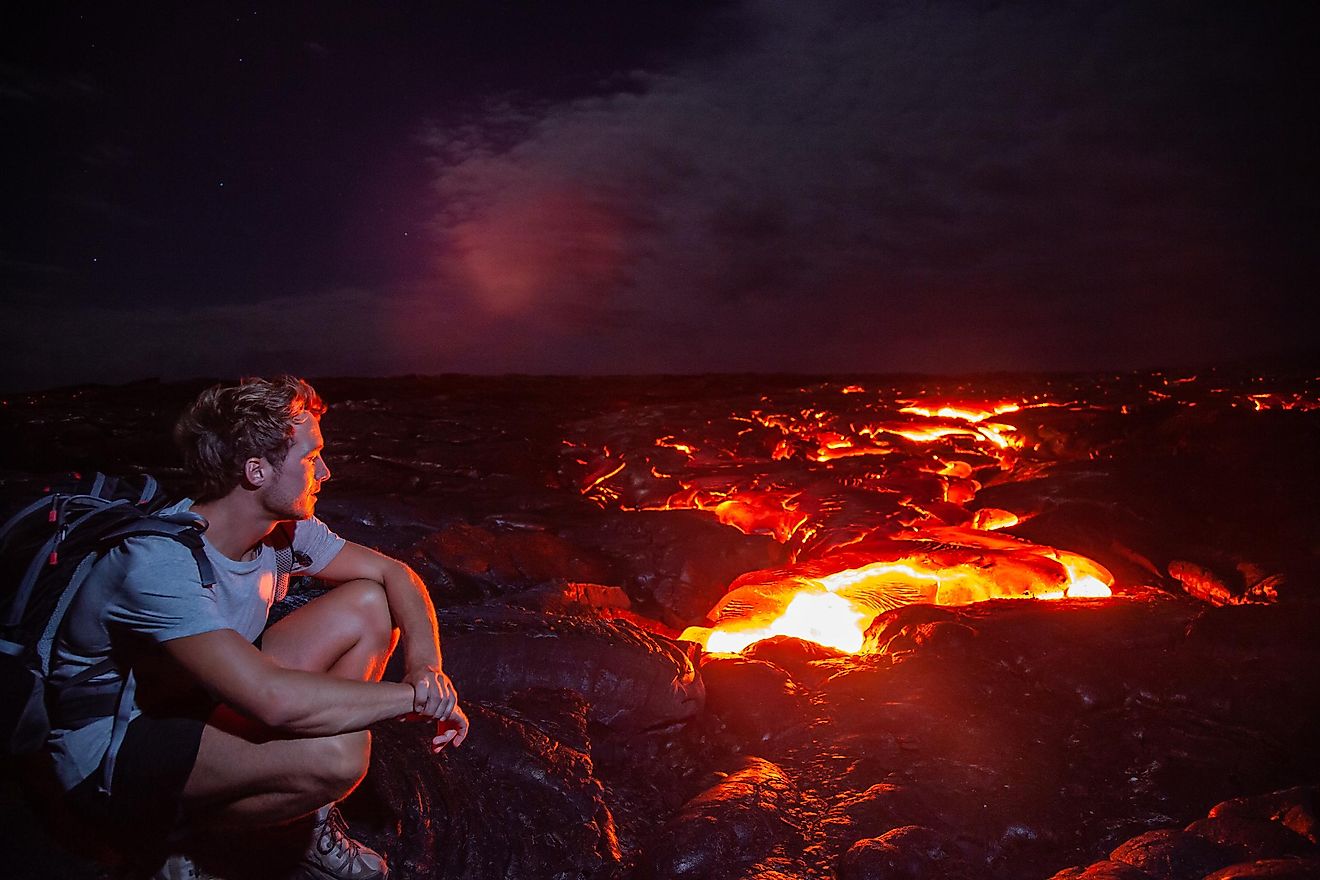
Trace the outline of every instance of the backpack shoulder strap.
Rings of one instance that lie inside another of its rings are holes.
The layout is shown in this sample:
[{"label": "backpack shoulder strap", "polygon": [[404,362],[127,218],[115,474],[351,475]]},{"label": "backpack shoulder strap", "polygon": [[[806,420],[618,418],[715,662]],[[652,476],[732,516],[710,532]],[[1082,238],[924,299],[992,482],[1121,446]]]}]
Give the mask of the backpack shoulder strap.
[{"label": "backpack shoulder strap", "polygon": [[[105,537],[106,543],[117,544],[130,537],[145,536],[167,537],[179,542],[189,549],[198,568],[201,586],[205,589],[213,588],[216,582],[213,566],[206,555],[202,535],[208,525],[204,517],[190,510],[171,514],[146,516],[135,522],[130,522]],[[102,762],[99,789],[104,794],[110,793],[118,752],[125,736],[135,702],[136,678],[132,668],[125,668],[123,682],[115,702],[110,742]],[[87,671],[82,682],[112,667],[114,659],[109,659]]]},{"label": "backpack shoulder strap", "polygon": [[131,537],[154,536],[171,538],[189,549],[198,568],[203,587],[209,588],[215,586],[216,580],[213,567],[206,555],[202,535],[208,525],[204,517],[190,510],[164,515],[152,515],[130,522],[106,535],[102,542],[106,546],[116,545]]}]

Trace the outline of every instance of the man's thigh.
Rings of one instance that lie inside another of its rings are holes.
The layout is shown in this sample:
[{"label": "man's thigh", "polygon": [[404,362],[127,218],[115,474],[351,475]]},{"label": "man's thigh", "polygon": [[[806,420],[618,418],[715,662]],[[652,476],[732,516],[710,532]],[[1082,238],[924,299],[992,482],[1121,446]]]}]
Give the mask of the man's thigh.
[{"label": "man's thigh", "polygon": [[373,581],[361,580],[347,582],[330,590],[271,625],[263,634],[260,645],[261,651],[283,667],[305,671],[324,672],[332,669],[343,657],[366,639],[371,641],[373,650],[380,651],[383,645],[387,656],[398,635],[393,631],[383,587]]},{"label": "man's thigh", "polygon": [[[309,774],[317,774],[328,761],[338,761],[343,753],[366,749],[366,733],[342,734],[336,737],[293,737],[271,729],[221,704],[209,717],[184,797],[197,801],[231,800],[267,791],[295,790]],[[276,622],[263,633],[259,645],[261,652],[283,667],[313,672],[326,672],[364,639],[364,628],[386,629],[386,639],[391,638],[383,591],[379,584],[365,580],[343,583]]]}]

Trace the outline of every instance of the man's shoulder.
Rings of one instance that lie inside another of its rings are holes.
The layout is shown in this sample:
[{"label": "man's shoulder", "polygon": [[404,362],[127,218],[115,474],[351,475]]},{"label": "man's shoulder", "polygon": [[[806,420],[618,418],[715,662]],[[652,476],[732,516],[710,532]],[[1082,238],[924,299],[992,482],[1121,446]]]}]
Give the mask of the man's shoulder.
[{"label": "man's shoulder", "polygon": [[301,574],[315,575],[338,554],[346,542],[319,518],[313,516],[304,520],[300,520],[293,524],[292,535],[292,547],[295,559],[294,573]]},{"label": "man's shoulder", "polygon": [[123,540],[96,561],[79,591],[79,607],[85,611],[90,607],[97,608],[95,614],[117,620],[137,619],[138,609],[153,608],[176,601],[181,598],[205,593],[198,565],[188,549],[170,537],[157,535],[136,535]]},{"label": "man's shoulder", "polygon": [[125,523],[122,531],[128,536],[120,538],[106,555],[117,555],[124,559],[138,561],[151,561],[157,557],[173,558],[191,556],[192,550],[176,533],[179,529],[178,523],[168,521],[171,515],[187,511],[193,503],[191,498],[184,498],[135,522]]},{"label": "man's shoulder", "polygon": [[106,575],[121,574],[128,577],[144,574],[153,574],[166,571],[172,573],[191,570],[192,574],[197,574],[197,563],[192,551],[180,541],[167,535],[150,534],[128,536],[107,552],[105,558],[96,565],[96,571]]}]

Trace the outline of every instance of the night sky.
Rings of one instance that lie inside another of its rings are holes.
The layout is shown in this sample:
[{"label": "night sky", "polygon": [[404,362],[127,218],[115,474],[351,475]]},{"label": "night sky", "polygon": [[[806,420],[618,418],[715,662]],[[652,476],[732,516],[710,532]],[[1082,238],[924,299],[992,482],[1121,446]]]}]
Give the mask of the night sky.
[{"label": "night sky", "polygon": [[294,372],[313,376],[418,373],[960,372],[1193,366],[1314,350],[1315,329],[1302,315],[1320,277],[1316,35],[1307,3],[811,2],[637,3],[615,1],[524,4],[28,4],[40,20],[5,18],[0,79],[6,215],[0,259],[0,391],[82,382]]}]

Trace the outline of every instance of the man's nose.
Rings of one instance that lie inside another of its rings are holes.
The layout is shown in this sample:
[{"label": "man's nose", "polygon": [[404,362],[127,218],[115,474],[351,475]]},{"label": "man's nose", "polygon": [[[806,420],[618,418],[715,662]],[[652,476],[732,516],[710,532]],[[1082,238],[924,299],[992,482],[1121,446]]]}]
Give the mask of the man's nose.
[{"label": "man's nose", "polygon": [[316,476],[319,481],[323,482],[329,479],[331,475],[330,469],[323,459],[318,458],[317,463]]}]

